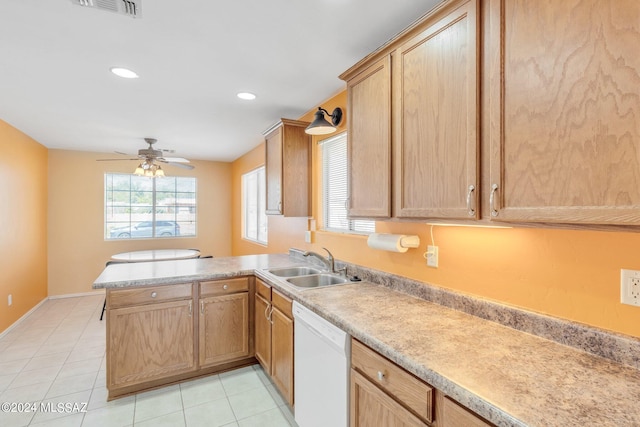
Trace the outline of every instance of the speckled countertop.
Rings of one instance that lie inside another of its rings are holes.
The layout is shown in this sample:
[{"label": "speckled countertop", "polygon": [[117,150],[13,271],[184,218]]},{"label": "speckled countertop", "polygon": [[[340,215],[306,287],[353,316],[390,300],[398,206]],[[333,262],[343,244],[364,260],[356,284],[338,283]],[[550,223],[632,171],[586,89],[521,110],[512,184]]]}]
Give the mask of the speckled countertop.
[{"label": "speckled countertop", "polygon": [[285,255],[258,255],[254,256],[132,264],[120,264],[109,266],[96,281],[93,288],[136,286],[163,283],[167,284],[253,274],[268,281],[290,297],[297,300],[345,330],[353,336],[498,426],[640,426],[640,371],[595,355],[392,290],[386,287],[366,282],[299,291],[263,269],[270,267],[284,267],[302,263]]}]

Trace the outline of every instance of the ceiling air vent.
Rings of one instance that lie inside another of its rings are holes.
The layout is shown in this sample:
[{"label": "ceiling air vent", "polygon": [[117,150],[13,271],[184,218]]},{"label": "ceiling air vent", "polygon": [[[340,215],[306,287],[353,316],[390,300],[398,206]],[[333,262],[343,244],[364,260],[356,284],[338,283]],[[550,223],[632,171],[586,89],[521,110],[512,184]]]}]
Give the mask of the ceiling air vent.
[{"label": "ceiling air vent", "polygon": [[86,7],[113,12],[135,18],[142,18],[141,4],[142,0],[70,0],[73,4]]}]

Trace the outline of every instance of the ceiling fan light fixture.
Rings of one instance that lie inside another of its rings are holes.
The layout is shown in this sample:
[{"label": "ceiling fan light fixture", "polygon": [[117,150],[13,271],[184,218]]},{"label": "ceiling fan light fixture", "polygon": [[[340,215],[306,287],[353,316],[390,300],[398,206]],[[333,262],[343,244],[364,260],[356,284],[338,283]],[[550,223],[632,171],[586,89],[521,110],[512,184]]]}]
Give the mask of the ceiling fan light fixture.
[{"label": "ceiling fan light fixture", "polygon": [[113,67],[109,69],[112,73],[120,77],[128,79],[135,79],[139,78],[139,75],[135,72],[129,69],[121,67]]},{"label": "ceiling fan light fixture", "polygon": [[[335,132],[337,127],[342,122],[342,109],[338,107],[334,109],[332,113],[329,112],[321,107],[318,107],[318,111],[315,113],[315,117],[312,123],[305,129],[305,133],[312,135],[326,135]],[[331,118],[331,124],[325,118],[325,114]]]}]

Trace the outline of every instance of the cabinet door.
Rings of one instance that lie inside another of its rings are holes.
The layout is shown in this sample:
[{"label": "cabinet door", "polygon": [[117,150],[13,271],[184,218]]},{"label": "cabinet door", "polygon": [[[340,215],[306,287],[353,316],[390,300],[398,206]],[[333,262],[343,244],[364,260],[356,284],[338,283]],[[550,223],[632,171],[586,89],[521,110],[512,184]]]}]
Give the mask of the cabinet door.
[{"label": "cabinet door", "polygon": [[640,78],[640,3],[636,0],[595,1],[573,0],[546,2],[522,0],[492,0],[490,5],[491,83],[490,94],[491,182],[493,201],[491,217],[503,221],[609,224],[640,224]]},{"label": "cabinet door", "polygon": [[423,427],[427,425],[418,418],[352,368],[351,373],[350,418],[350,427],[401,427],[418,426]]},{"label": "cabinet door", "polygon": [[294,345],[293,339],[294,337],[293,320],[285,315],[279,310],[274,308],[272,312],[272,370],[271,374],[274,382],[288,403],[293,407],[293,381],[294,377],[293,366],[294,361],[293,357]]},{"label": "cabinet door", "polygon": [[195,370],[193,315],[192,299],[180,301],[136,306],[108,310],[108,358],[107,369],[108,386],[110,390],[133,385]]},{"label": "cabinet door", "polygon": [[348,213],[350,217],[379,218],[390,218],[391,182],[391,70],[390,56],[387,56],[348,81],[347,85],[348,99],[348,142],[349,186]]},{"label": "cabinet door", "polygon": [[279,128],[266,136],[265,148],[266,152],[265,166],[266,178],[266,214],[282,214],[282,191],[283,175],[282,152],[283,149],[282,128]]},{"label": "cabinet door", "polygon": [[271,306],[269,301],[256,293],[255,296],[255,356],[264,369],[269,374],[271,374],[271,324],[268,317]]},{"label": "cabinet door", "polygon": [[476,7],[477,0],[463,2],[454,10],[432,24],[424,31],[394,51],[393,67],[395,182],[395,216],[413,218],[477,218],[476,200],[478,187],[478,54],[479,40]]},{"label": "cabinet door", "polygon": [[200,366],[204,367],[242,358],[249,356],[249,343],[248,336],[249,326],[248,303],[248,292],[200,299],[199,354]]}]

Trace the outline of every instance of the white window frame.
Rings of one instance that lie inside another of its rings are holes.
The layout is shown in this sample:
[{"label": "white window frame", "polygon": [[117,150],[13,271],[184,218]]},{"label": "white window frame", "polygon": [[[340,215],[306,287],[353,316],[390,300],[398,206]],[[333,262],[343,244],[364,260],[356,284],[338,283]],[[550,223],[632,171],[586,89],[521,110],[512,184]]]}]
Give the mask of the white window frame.
[{"label": "white window frame", "polygon": [[261,166],[242,175],[242,238],[249,241],[263,245],[268,245],[268,222],[266,214],[266,173],[265,166]]},{"label": "white window frame", "polygon": [[368,235],[375,232],[375,221],[356,219],[348,219],[347,212],[348,184],[348,175],[347,142],[348,144],[347,131],[319,142],[322,160],[322,198],[323,220],[323,230],[332,232]]},{"label": "white window frame", "polygon": [[[115,241],[141,239],[190,238],[197,237],[197,177],[160,177],[154,178],[137,176],[132,174],[114,173],[105,173],[104,188],[104,240],[109,241]],[[158,180],[176,180],[175,189],[167,194],[174,193],[173,203],[162,205],[158,204],[158,193],[167,193],[167,191],[157,187]],[[134,187],[134,181],[143,182],[148,185],[144,192],[151,193],[149,204],[142,206],[134,204],[132,193],[139,192]],[[167,221],[176,223],[179,228],[179,232],[174,231],[173,235],[155,235],[158,227],[155,223]],[[144,222],[152,222],[150,235],[136,236],[134,231],[135,225]],[[115,190],[108,185],[116,179],[129,181],[128,189],[119,189]],[[122,194],[129,193],[128,202],[123,204],[114,202],[114,195],[117,191]],[[186,180],[194,191],[178,191],[178,180]],[[127,228],[121,233],[128,233],[129,237],[119,237],[115,233],[113,238],[110,231],[119,227]],[[180,194],[193,196],[188,198],[188,204],[180,203],[179,198]],[[151,211],[135,214],[139,209]],[[129,211],[126,213],[116,213],[120,210]],[[166,209],[164,213],[158,213],[160,209]]]}]

